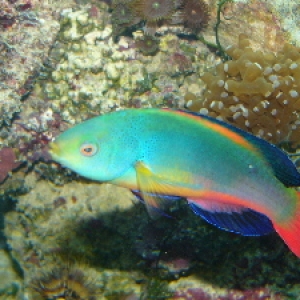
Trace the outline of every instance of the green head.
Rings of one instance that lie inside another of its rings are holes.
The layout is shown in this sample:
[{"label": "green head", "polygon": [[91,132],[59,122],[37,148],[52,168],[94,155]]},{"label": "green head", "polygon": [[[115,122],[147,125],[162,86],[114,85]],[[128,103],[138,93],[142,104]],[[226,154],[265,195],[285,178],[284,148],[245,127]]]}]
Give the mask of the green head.
[{"label": "green head", "polygon": [[138,144],[136,139],[130,135],[129,130],[122,123],[122,117],[118,122],[112,113],[104,116],[94,118],[84,122],[64,132],[55,139],[50,145],[50,154],[54,160],[69,168],[79,174],[90,179],[102,181],[109,181],[117,178],[121,176],[134,165],[138,154]]}]

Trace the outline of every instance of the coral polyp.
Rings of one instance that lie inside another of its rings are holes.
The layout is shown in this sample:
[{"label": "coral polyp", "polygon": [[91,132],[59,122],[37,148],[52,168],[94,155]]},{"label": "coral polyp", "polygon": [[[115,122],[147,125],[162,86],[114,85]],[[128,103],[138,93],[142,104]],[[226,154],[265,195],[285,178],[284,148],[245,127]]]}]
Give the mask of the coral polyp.
[{"label": "coral polyp", "polygon": [[150,35],[146,35],[142,37],[138,39],[137,38],[136,44],[137,48],[145,55],[153,55],[158,51],[159,47],[159,40],[154,37]]},{"label": "coral polyp", "polygon": [[299,125],[300,103],[299,99],[300,89],[299,79],[300,77],[300,48],[287,43],[276,53],[258,51],[252,48],[248,36],[241,34],[239,37],[239,42],[237,46],[230,47],[225,51],[232,59],[224,64],[220,64],[211,72],[205,72],[201,78],[207,86],[202,103],[201,113],[208,114],[213,117],[227,121],[238,127],[275,144],[289,143],[295,147],[299,144],[300,131]]},{"label": "coral polyp", "polygon": [[95,289],[94,285],[90,282],[88,282],[86,277],[82,271],[78,269],[60,268],[56,268],[50,272],[45,274],[39,278],[34,279],[32,283],[33,289],[45,299],[52,299],[50,300],[58,299],[62,300],[64,299],[73,300],[71,299],[84,300],[95,300]]},{"label": "coral polyp", "polygon": [[200,30],[206,27],[208,24],[210,17],[208,4],[205,1],[201,0],[186,0],[183,5],[182,14],[183,22],[185,26],[186,27],[192,30]]},{"label": "coral polyp", "polygon": [[158,21],[164,19],[169,18],[174,11],[175,9],[174,1],[172,0],[141,0],[138,4],[137,9],[138,13],[142,16],[141,17],[147,21],[153,22],[154,21]]},{"label": "coral polyp", "polygon": [[162,25],[166,25],[171,28],[175,25],[179,25],[187,27],[193,33],[207,27],[210,18],[209,5],[203,0],[123,0],[114,0],[112,6],[112,22],[114,35],[118,36],[125,32],[129,32],[136,29],[136,27],[141,26],[143,27],[144,34],[153,35],[153,37]]},{"label": "coral polyp", "polygon": [[112,13],[112,19],[113,23],[121,25],[122,24],[127,25],[131,23],[133,21],[134,17],[133,11],[126,5],[122,3],[118,3],[114,8],[114,9]]}]

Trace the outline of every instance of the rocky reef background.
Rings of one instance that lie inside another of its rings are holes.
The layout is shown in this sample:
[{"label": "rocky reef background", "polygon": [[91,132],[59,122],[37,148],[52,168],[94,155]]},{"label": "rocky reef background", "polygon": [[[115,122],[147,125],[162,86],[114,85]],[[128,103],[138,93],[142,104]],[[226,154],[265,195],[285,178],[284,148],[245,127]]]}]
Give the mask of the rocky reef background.
[{"label": "rocky reef background", "polygon": [[[291,152],[298,151],[300,94],[299,5],[296,1],[210,1],[206,3],[209,14],[203,28],[189,28],[180,15],[166,15],[155,21],[146,19],[146,14],[138,17],[148,22],[121,19],[124,9],[118,12],[120,1],[70,1],[0,0],[0,158],[0,210],[1,214],[0,273],[0,299],[267,299],[296,299],[299,294],[300,270],[299,261],[286,248],[276,235],[257,238],[245,238],[213,228],[192,214],[186,207],[184,201],[175,205],[170,212],[173,218],[161,218],[155,222],[149,219],[142,204],[138,202],[129,191],[108,185],[89,182],[49,161],[47,150],[48,142],[63,130],[90,117],[119,109],[147,107],[161,107],[184,108],[218,117],[271,141]],[[253,95],[241,87],[256,80],[263,81],[265,87],[259,95]],[[215,26],[219,19],[218,36],[221,49],[217,43]],[[240,50],[248,52],[247,62],[241,58]],[[229,87],[233,79],[239,86]],[[119,25],[127,28],[124,32],[119,30]]]}]

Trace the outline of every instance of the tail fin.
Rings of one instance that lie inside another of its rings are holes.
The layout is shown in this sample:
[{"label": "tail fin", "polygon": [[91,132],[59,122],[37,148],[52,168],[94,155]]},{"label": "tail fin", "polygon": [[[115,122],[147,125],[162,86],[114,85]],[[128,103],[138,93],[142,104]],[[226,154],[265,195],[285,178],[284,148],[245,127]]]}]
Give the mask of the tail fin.
[{"label": "tail fin", "polygon": [[284,241],[291,251],[298,257],[300,257],[300,192],[297,192],[297,204],[296,211],[293,217],[287,222],[283,224],[277,223],[273,223],[274,228],[279,235]]}]

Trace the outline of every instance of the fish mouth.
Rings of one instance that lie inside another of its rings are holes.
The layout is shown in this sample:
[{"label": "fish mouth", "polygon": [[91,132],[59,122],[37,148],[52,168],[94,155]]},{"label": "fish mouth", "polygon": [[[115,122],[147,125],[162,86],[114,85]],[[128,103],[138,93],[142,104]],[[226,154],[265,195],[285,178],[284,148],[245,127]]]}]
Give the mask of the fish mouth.
[{"label": "fish mouth", "polygon": [[48,152],[51,158],[51,160],[57,163],[58,163],[64,167],[67,167],[67,163],[66,159],[62,158],[62,150],[58,143],[57,143],[54,141],[52,141],[49,145],[49,147]]},{"label": "fish mouth", "polygon": [[48,151],[49,153],[53,159],[57,158],[59,156],[60,148],[57,143],[53,142],[52,141],[49,145],[49,149]]}]

